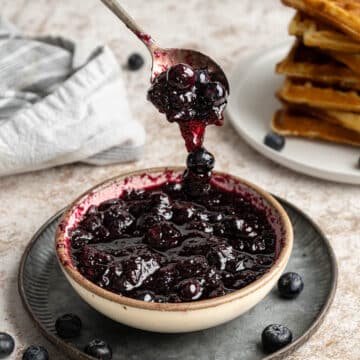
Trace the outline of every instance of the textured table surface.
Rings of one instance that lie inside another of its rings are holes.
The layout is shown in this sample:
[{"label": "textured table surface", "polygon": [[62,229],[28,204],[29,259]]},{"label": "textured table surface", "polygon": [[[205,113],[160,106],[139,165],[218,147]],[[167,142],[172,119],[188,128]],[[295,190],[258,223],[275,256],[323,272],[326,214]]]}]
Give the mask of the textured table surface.
[{"label": "textured table surface", "polygon": [[[24,31],[31,34],[60,34],[94,46],[100,43],[107,43],[115,52],[121,64],[125,63],[128,55],[134,51],[142,52],[147,60],[146,66],[138,72],[130,73],[123,71],[133,113],[146,126],[147,142],[144,158],[137,163],[99,168],[81,165],[73,165],[0,179],[0,331],[7,331],[17,338],[17,350],[12,359],[20,359],[23,348],[30,344],[44,344],[50,351],[51,359],[65,360],[36,330],[22,308],[17,290],[16,279],[20,257],[31,236],[41,224],[58,210],[65,206],[77,195],[98,182],[122,172],[148,167],[166,165],[183,165],[186,154],[176,126],[168,125],[145,100],[145,92],[148,85],[150,62],[146,50],[109,12],[98,0],[1,0],[1,15],[11,20]],[[314,360],[330,359],[349,360],[359,360],[360,323],[360,187],[332,183],[303,176],[279,166],[264,158],[248,147],[228,123],[222,128],[211,128],[207,133],[206,147],[216,155],[218,169],[241,176],[292,202],[310,215],[321,227],[329,238],[336,252],[340,269],[338,290],[333,306],[324,323],[312,339],[288,359],[295,360],[301,359]],[[293,12],[282,6],[278,0],[190,0],[186,1],[168,0],[122,0],[123,4],[163,46],[185,47],[199,49],[217,59],[229,73],[238,60],[249,52],[284,40],[287,36],[286,26]]]}]

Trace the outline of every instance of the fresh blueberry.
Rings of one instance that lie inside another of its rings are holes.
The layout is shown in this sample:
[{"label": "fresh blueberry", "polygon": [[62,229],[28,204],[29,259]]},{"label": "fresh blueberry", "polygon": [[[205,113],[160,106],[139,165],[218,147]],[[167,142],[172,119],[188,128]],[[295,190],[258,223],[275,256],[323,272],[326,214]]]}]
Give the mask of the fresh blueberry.
[{"label": "fresh blueberry", "polygon": [[191,66],[184,64],[180,63],[171,67],[168,71],[167,77],[170,85],[175,88],[182,89],[187,89],[193,86],[196,80],[195,73]]},{"label": "fresh blueberry", "polygon": [[262,344],[264,351],[268,353],[272,353],[286,346],[291,343],[293,338],[292,333],[288,328],[282,325],[278,324],[271,324],[264,329],[261,336],[262,340]]},{"label": "fresh blueberry", "polygon": [[265,137],[264,140],[264,144],[273,149],[278,151],[282,150],[285,145],[285,138],[282,136],[278,134],[273,132],[269,132]]},{"label": "fresh blueberry", "polygon": [[214,168],[215,160],[213,155],[205,149],[204,148],[200,148],[190,153],[189,154],[187,158],[187,166],[191,171],[199,174],[200,173],[207,173],[213,169]]},{"label": "fresh blueberry", "polygon": [[85,349],[85,353],[97,359],[104,360],[111,360],[112,358],[112,350],[108,344],[104,341],[102,340],[96,339],[94,340],[93,340],[87,345]]},{"label": "fresh blueberry", "polygon": [[33,346],[28,347],[25,351],[22,358],[24,360],[49,360],[49,356],[48,352],[44,347],[40,346],[36,346],[32,345]]},{"label": "fresh blueberry", "polygon": [[14,339],[9,335],[10,334],[0,332],[0,359],[9,355],[13,352],[15,345]]},{"label": "fresh blueberry", "polygon": [[81,332],[82,324],[81,320],[77,315],[71,314],[65,314],[57,319],[55,324],[55,328],[57,333],[61,338],[68,339],[73,338],[79,336],[80,332]]},{"label": "fresh blueberry", "polygon": [[292,272],[288,272],[290,273],[286,273],[281,276],[278,282],[278,289],[280,293],[280,294],[283,298],[292,299],[297,297],[302,291],[304,287],[304,284],[302,279],[300,275],[296,273]]},{"label": "fresh blueberry", "polygon": [[128,61],[128,69],[132,70],[133,71],[139,70],[143,65],[144,64],[144,60],[142,56],[141,55],[137,53],[133,53],[133,54],[129,56]]}]

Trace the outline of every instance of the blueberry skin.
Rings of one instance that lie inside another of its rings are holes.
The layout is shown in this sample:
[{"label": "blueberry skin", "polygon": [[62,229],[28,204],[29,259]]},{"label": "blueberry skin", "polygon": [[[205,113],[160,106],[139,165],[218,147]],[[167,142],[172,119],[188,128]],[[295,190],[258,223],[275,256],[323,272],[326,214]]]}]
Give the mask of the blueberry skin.
[{"label": "blueberry skin", "polygon": [[0,359],[1,359],[9,355],[13,352],[15,345],[14,339],[8,334],[6,333],[0,332]]},{"label": "blueberry skin", "polygon": [[143,57],[139,54],[137,53],[133,53],[135,54],[130,55],[128,59],[128,69],[134,71],[138,70],[144,65],[144,61]]},{"label": "blueberry skin", "polygon": [[293,338],[292,333],[288,328],[282,325],[278,324],[271,324],[264,329],[261,336],[263,349],[267,353],[272,353],[286,346],[291,343]]},{"label": "blueberry skin", "polygon": [[66,339],[70,339],[79,336],[81,331],[82,325],[81,319],[76,315],[72,314],[64,314],[64,315],[60,317],[56,320],[55,327],[57,334],[62,338]]},{"label": "blueberry skin", "polygon": [[285,138],[282,136],[273,132],[269,132],[265,137],[264,140],[264,144],[273,149],[277,151],[279,151],[283,149],[285,145]]},{"label": "blueberry skin", "polygon": [[187,161],[187,167],[193,172],[197,174],[202,174],[207,173],[213,169],[215,164],[215,160],[213,155],[205,149],[204,148],[200,148],[188,154]]},{"label": "blueberry skin", "polygon": [[300,275],[296,273],[292,272],[290,272],[282,275],[278,281],[278,289],[281,296],[282,297],[288,299],[293,299],[297,297],[302,291],[304,287],[304,284],[302,279]]},{"label": "blueberry skin", "polygon": [[112,358],[112,350],[108,344],[104,341],[102,340],[96,339],[94,340],[93,340],[87,345],[85,349],[85,353],[97,359],[104,360],[111,360]]},{"label": "blueberry skin", "polygon": [[36,346],[32,345],[26,349],[23,355],[22,360],[49,360],[49,356],[48,352],[44,347],[40,346]]}]

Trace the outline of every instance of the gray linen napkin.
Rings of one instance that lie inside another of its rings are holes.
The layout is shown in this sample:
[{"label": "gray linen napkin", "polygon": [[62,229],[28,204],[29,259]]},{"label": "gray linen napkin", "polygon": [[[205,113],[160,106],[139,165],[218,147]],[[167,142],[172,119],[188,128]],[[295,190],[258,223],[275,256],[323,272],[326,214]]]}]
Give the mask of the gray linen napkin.
[{"label": "gray linen napkin", "polygon": [[96,48],[82,65],[78,66],[77,62],[81,55],[77,53],[78,47],[71,41],[58,37],[31,38],[21,35],[13,25],[0,18],[0,176],[50,167],[62,164],[80,161],[96,165],[101,165],[136,160],[141,156],[145,139],[144,128],[131,116],[119,65],[110,49],[106,47]]}]

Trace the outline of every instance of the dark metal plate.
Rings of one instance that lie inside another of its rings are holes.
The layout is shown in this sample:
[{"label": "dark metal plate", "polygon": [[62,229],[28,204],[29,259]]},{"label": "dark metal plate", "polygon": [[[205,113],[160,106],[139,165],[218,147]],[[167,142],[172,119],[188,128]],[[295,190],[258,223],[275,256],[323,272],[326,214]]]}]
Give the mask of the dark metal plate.
[{"label": "dark metal plate", "polygon": [[[113,347],[113,360],[158,360],[173,359],[196,360],[235,360],[282,359],[304,343],[316,330],[322,322],[332,302],[335,292],[337,280],[337,266],[335,257],[328,241],[317,226],[304,214],[292,205],[280,199],[291,219],[295,234],[294,249],[287,270],[297,272],[302,275],[305,285],[304,291],[298,299],[290,301],[280,299],[275,289],[260,303],[246,314],[227,324],[201,332],[182,334],[156,334],[130,328],[117,323],[103,316],[83,302],[67,282],[58,265],[54,249],[54,234],[61,212],[52,217],[34,236],[23,256],[19,273],[19,291],[26,309],[36,324],[47,338],[54,343],[73,359],[91,359],[81,351],[90,340],[97,337],[105,340]],[[259,339],[263,328],[270,323],[280,323],[289,327],[293,332],[295,340],[291,345],[268,357],[262,352]],[[69,312],[76,313],[83,320],[83,331],[80,337],[71,342],[66,342],[57,337],[54,328],[54,322],[58,316]]]}]

